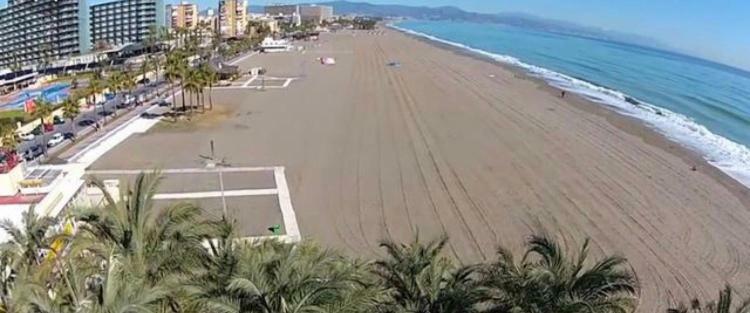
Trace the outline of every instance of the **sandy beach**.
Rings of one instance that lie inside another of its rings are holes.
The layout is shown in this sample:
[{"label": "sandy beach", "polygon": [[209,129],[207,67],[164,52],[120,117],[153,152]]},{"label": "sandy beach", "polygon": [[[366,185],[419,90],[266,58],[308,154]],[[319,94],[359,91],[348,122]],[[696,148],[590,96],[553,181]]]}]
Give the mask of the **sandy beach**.
[{"label": "sandy beach", "polygon": [[[256,55],[239,63],[244,70],[261,65],[268,69],[268,76],[294,79],[287,88],[257,90],[246,88],[216,89],[212,92],[217,114],[193,128],[160,127],[127,140],[93,165],[94,169],[193,167],[200,165],[199,154],[207,154],[209,140],[215,140],[218,153],[234,166],[285,166],[291,195],[303,237],[363,257],[379,256],[378,242],[386,238],[403,241],[445,233],[451,238],[447,252],[466,264],[493,258],[497,244],[518,250],[528,234],[542,230],[557,237],[574,250],[587,236],[593,239],[595,255],[616,253],[628,257],[643,286],[639,312],[663,312],[669,304],[694,297],[713,298],[725,283],[730,283],[746,296],[750,290],[750,196],[746,189],[691,153],[636,122],[574,96],[560,98],[558,92],[518,72],[481,58],[439,47],[392,30],[324,34],[319,42],[310,42],[304,52]],[[324,67],[316,59],[320,57],[334,57],[338,64]],[[391,60],[400,62],[400,67],[386,66]]]}]

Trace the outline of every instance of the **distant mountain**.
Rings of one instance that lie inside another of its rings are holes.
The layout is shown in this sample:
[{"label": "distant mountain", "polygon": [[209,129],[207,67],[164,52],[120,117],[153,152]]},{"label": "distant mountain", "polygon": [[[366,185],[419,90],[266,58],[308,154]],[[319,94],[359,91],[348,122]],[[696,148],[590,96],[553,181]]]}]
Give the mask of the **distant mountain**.
[{"label": "distant mountain", "polygon": [[336,14],[355,14],[385,17],[403,17],[416,19],[437,20],[467,20],[483,22],[492,22],[491,15],[468,12],[453,6],[433,7],[398,5],[386,5],[388,4],[378,5],[361,2],[339,1],[325,2],[320,4],[333,6]]},{"label": "distant mountain", "polygon": [[[381,5],[362,2],[340,1],[330,1],[317,4],[333,6],[336,15],[364,15],[388,18],[395,17],[426,20],[438,20],[461,21],[484,23],[496,23],[532,29],[578,36],[595,39],[623,42],[661,49],[669,48],[663,44],[653,39],[633,34],[611,31],[593,27],[584,26],[569,22],[544,18],[522,13],[503,13],[493,14],[469,12],[453,6],[431,7],[422,6],[392,5],[385,4]],[[263,7],[259,6],[250,8],[251,12],[263,13]]]}]

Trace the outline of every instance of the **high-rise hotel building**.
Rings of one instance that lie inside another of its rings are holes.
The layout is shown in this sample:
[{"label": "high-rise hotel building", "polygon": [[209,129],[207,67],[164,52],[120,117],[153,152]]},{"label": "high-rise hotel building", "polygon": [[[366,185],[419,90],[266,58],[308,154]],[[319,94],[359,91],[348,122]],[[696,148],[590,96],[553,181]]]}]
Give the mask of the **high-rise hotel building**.
[{"label": "high-rise hotel building", "polygon": [[197,27],[199,20],[199,14],[197,5],[184,2],[173,5],[167,5],[166,10],[166,20],[170,29],[194,29]]},{"label": "high-rise hotel building", "polygon": [[316,24],[320,24],[326,21],[333,21],[333,7],[324,5],[305,5],[300,7],[300,13],[302,21],[309,22]]},{"label": "high-rise hotel building", "polygon": [[91,6],[91,43],[97,45],[100,43],[105,43],[111,45],[121,45],[131,43],[137,43],[145,41],[153,28],[160,26],[164,26],[164,6],[162,0],[118,0]]},{"label": "high-rise hotel building", "polygon": [[248,4],[247,0],[219,0],[219,19],[218,17],[219,30],[222,35],[228,37],[233,37],[240,36],[244,34],[247,26],[248,16],[247,12]]},{"label": "high-rise hotel building", "polygon": [[64,57],[88,52],[90,48],[88,13],[88,7],[85,0],[8,0],[7,6],[0,9],[0,68],[15,68],[32,65],[39,65]]}]

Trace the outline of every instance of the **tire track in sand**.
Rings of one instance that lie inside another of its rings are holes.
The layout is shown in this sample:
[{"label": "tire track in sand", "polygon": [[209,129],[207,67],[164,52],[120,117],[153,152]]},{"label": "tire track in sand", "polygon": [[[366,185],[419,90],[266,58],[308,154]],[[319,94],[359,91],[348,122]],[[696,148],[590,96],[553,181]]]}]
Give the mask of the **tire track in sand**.
[{"label": "tire track in sand", "polygon": [[[407,123],[411,125],[420,140],[412,140],[422,144],[430,164],[430,168],[434,171],[440,189],[442,189],[447,198],[448,206],[454,214],[460,221],[459,226],[463,231],[459,233],[469,237],[469,243],[474,249],[463,249],[468,253],[462,255],[474,260],[487,258],[478,241],[474,232],[468,224],[463,212],[458,205],[451,189],[448,185],[445,175],[444,163],[431,144],[427,134],[428,130],[419,116],[419,110],[411,93],[408,89],[408,86],[398,74],[390,72],[389,76],[402,100],[398,102],[406,108],[406,114],[413,123]],[[428,187],[431,199],[435,193],[431,192]],[[461,238],[454,234],[453,239]],[[436,214],[440,214],[439,213],[436,206]],[[478,253],[478,257],[471,255]],[[458,260],[464,260],[459,257]]]}]

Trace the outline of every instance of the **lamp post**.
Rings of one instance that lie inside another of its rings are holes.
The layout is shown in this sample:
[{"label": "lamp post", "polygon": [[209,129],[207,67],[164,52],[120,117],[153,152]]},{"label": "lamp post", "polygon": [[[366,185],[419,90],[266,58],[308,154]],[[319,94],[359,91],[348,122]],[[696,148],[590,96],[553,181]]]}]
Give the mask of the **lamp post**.
[{"label": "lamp post", "polygon": [[220,189],[220,195],[222,203],[222,208],[224,216],[228,215],[225,195],[225,191],[223,179],[223,167],[230,166],[223,159],[219,162],[216,161],[214,140],[210,140],[210,149],[211,153],[210,156],[205,156],[201,155],[200,157],[206,160],[206,168],[214,168],[217,170],[218,174]]}]

